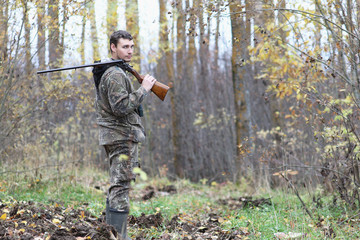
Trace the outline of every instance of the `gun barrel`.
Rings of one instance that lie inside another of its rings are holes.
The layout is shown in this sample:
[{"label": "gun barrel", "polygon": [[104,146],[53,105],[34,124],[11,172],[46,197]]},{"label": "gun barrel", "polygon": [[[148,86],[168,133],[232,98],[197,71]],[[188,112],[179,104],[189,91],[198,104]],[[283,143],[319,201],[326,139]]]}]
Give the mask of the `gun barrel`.
[{"label": "gun barrel", "polygon": [[90,66],[78,66],[74,67],[68,67],[53,69],[45,70],[37,71],[37,74],[41,74],[46,73],[55,72],[59,71],[68,70],[80,68],[88,67]]},{"label": "gun barrel", "polygon": [[41,74],[46,73],[60,71],[68,70],[81,68],[92,67],[104,65],[111,64],[123,63],[125,61],[121,59],[122,60],[116,60],[109,62],[102,62],[90,64],[83,65],[73,66],[68,67],[60,68],[45,70],[37,71],[37,74]]}]

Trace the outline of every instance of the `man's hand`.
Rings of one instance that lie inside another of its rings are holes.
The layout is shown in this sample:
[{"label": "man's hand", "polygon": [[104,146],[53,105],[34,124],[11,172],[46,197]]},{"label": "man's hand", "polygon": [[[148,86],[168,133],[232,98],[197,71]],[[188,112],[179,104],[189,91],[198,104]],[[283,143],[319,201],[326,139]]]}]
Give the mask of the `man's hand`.
[{"label": "man's hand", "polygon": [[153,86],[155,84],[156,80],[155,78],[147,74],[144,78],[141,85],[144,87],[147,92],[149,92]]}]

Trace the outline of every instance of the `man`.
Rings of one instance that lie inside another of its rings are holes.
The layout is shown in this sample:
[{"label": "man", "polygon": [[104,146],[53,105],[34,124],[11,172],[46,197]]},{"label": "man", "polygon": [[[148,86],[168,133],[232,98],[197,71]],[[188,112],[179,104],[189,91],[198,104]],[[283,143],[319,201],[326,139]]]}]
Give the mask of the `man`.
[{"label": "man", "polygon": [[[106,216],[107,223],[113,226],[124,239],[128,239],[126,230],[127,218],[130,209],[129,196],[130,182],[135,179],[132,169],[139,166],[138,157],[138,143],[145,141],[144,129],[141,123],[140,115],[142,111],[140,105],[149,93],[155,82],[155,78],[149,75],[145,76],[140,87],[135,90],[128,75],[124,70],[117,66],[111,66],[103,73],[99,82],[95,80],[96,88],[96,106],[97,122],[99,126],[99,133],[100,145],[104,146],[110,165],[110,186],[108,193]],[[134,44],[132,36],[128,32],[120,30],[113,33],[110,38],[110,47],[113,60],[122,59],[129,63],[133,55]]]}]

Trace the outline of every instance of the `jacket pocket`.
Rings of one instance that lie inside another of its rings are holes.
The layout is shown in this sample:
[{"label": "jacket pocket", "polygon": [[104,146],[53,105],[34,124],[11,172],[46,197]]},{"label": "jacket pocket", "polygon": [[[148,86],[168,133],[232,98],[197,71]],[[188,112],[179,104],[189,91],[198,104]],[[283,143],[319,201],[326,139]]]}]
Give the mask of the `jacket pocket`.
[{"label": "jacket pocket", "polygon": [[141,120],[139,116],[139,115],[134,112],[131,113],[127,115],[127,120],[129,124],[134,125],[141,125]]}]

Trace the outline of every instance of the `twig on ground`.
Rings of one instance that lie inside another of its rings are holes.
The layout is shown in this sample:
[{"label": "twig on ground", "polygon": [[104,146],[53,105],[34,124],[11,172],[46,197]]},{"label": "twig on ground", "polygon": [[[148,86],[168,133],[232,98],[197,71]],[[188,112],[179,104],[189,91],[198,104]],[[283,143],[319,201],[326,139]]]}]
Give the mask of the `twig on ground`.
[{"label": "twig on ground", "polygon": [[294,190],[294,192],[299,199],[305,210],[312,220],[313,220],[313,216],[312,215],[306,206],[299,194],[296,188],[292,183],[290,179],[287,178],[284,174],[280,173],[281,176],[288,182],[290,187]]},{"label": "twig on ground", "polygon": [[341,225],[346,222],[360,215],[360,212],[344,220],[337,224]]}]

